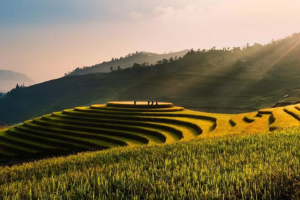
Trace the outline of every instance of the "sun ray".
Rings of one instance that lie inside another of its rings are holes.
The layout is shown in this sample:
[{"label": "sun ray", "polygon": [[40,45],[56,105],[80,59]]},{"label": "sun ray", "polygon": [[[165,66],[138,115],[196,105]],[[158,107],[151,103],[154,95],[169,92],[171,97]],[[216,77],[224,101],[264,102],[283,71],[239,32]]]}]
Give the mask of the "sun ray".
[{"label": "sun ray", "polygon": [[273,67],[278,63],[286,56],[300,44],[300,39],[298,42],[293,45],[284,53],[280,56],[270,65],[269,69]]}]

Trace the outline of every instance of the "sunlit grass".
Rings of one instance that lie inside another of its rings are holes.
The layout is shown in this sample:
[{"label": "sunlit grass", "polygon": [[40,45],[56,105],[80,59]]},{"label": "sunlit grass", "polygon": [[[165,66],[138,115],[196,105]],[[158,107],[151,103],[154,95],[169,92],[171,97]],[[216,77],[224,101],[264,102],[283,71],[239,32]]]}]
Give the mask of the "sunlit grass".
[{"label": "sunlit grass", "polygon": [[265,134],[255,134],[249,135],[243,134],[194,140],[187,142],[180,142],[166,145],[148,146],[143,146],[131,148],[119,148],[98,152],[80,154],[63,158],[54,158],[17,166],[0,168],[0,196],[9,199],[48,199],[52,198],[75,199],[156,199],[173,198],[182,199],[186,198],[193,199],[268,199],[291,198],[295,192],[296,186],[299,182],[300,162],[298,156],[300,152],[300,136],[299,129],[289,129]]},{"label": "sunlit grass", "polygon": [[8,126],[0,126],[0,131],[5,130],[9,128]]},{"label": "sunlit grass", "polygon": [[133,110],[122,109],[92,108],[85,107],[65,110],[30,120],[0,132],[0,161],[16,156],[15,152],[22,152],[37,153],[51,150],[82,148],[86,150],[97,150],[97,146],[112,149],[95,152],[83,153],[67,157],[58,157],[10,167],[0,167],[0,196],[4,199],[155,199],[275,199],[298,197],[296,185],[300,183],[299,169],[300,141],[300,129],[291,127],[296,127],[300,125],[300,110],[299,105],[265,109],[254,112],[234,115],[230,114],[219,114],[181,110],[150,112],[144,112],[144,108]]},{"label": "sunlit grass", "polygon": [[62,150],[67,152],[99,150],[124,146],[133,147],[139,145],[145,145],[168,144],[180,141],[188,141],[197,138],[202,138],[217,137],[234,134],[248,134],[268,132],[270,130],[283,129],[300,125],[300,110],[297,105],[275,108],[262,109],[256,112],[237,114],[222,114],[199,112],[189,110],[185,110],[180,107],[176,107],[171,104],[166,103],[166,105],[171,107],[151,108],[144,102],[140,108],[136,108],[112,107],[101,105],[94,105],[90,107],[77,107],[74,109],[67,109],[61,112],[56,112],[36,118],[10,128],[2,134],[2,139],[7,145],[0,146],[0,156],[9,161],[11,151],[15,153],[23,153],[17,146],[26,148],[31,152],[38,152],[47,155],[47,151],[61,152]]}]

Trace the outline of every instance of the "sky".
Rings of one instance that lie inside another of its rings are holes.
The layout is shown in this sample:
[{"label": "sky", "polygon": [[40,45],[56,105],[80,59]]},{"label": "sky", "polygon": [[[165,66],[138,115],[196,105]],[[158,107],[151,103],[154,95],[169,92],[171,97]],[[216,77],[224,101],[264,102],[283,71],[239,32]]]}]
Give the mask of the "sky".
[{"label": "sky", "polygon": [[218,48],[242,46],[248,43],[258,43],[265,44],[274,39],[282,38],[296,32],[300,32],[300,0],[294,0],[189,0],[59,0],[0,0],[0,69],[11,70],[24,73],[36,82],[41,82],[61,77],[67,72],[79,67],[92,65],[111,60],[112,57],[120,57],[136,51],[143,51],[159,53],[189,49],[208,49],[214,46]]}]

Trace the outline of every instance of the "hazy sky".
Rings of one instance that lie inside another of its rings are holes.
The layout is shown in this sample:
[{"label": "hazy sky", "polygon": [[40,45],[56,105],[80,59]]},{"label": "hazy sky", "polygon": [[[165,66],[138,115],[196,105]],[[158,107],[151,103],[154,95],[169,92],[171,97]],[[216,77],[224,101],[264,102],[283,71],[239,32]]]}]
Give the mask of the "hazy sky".
[{"label": "hazy sky", "polygon": [[7,69],[25,73],[35,81],[39,82],[60,77],[65,73],[78,67],[87,66],[109,60],[113,57],[120,57],[136,51],[147,51],[161,53],[193,48],[201,48],[241,46],[250,43],[258,42],[263,44],[268,42],[272,39],[278,39],[300,31],[300,0],[294,0],[158,0],[14,0],[0,0],[0,69]]}]

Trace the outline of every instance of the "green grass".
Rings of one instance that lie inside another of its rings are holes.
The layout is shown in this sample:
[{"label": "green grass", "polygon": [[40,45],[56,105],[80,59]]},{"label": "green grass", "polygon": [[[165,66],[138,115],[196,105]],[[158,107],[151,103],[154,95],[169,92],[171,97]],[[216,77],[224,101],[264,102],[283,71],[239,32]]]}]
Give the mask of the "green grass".
[{"label": "green grass", "polygon": [[148,146],[142,146],[131,148],[120,148],[97,152],[80,154],[73,156],[49,159],[17,166],[0,168],[0,196],[4,199],[94,199],[186,199],[289,199],[299,197],[300,167],[299,155],[300,151],[300,129],[288,129],[286,130],[266,134],[238,135],[231,135],[214,138],[199,139],[186,142],[180,142],[166,145]]}]

